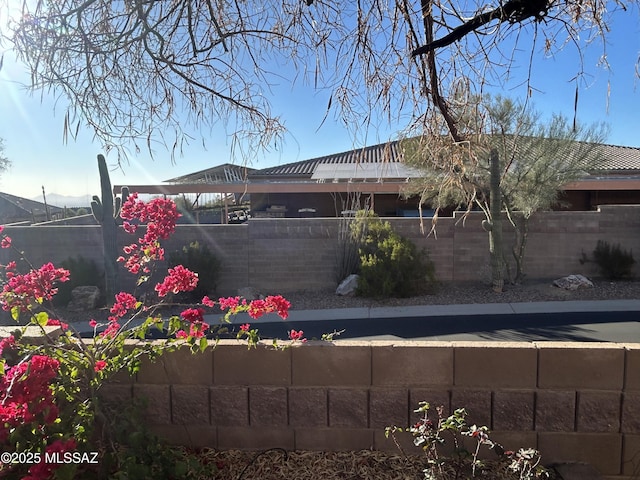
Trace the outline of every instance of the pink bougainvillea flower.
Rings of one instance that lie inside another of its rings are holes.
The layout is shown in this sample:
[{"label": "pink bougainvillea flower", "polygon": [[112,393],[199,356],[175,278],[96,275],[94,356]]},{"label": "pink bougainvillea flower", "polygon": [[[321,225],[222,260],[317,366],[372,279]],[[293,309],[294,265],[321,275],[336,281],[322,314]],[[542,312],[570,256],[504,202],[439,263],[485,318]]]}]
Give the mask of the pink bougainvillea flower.
[{"label": "pink bougainvillea flower", "polygon": [[14,348],[15,348],[15,339],[13,335],[9,335],[9,336],[4,338],[0,340],[0,356],[6,350],[10,350]]},{"label": "pink bougainvillea flower", "polygon": [[245,324],[240,325],[240,330],[244,332],[248,332],[250,329],[250,324],[247,323]]},{"label": "pink bougainvillea flower", "polygon": [[222,311],[230,309],[233,313],[240,303],[240,296],[234,297],[228,297],[226,298],[222,297],[218,299],[218,303]]},{"label": "pink bougainvillea flower", "polygon": [[183,319],[192,323],[197,322],[204,322],[204,309],[200,308],[190,308],[181,312],[181,316]]},{"label": "pink bougainvillea flower", "polygon": [[215,303],[214,301],[207,296],[204,296],[201,302],[204,305],[210,308],[214,307]]},{"label": "pink bougainvillea flower", "polygon": [[168,270],[168,274],[161,283],[159,283],[155,286],[155,290],[161,298],[170,293],[175,293],[191,291],[196,288],[198,280],[198,275],[190,270],[181,265],[178,265]]},{"label": "pink bougainvillea flower", "polygon": [[176,332],[176,338],[180,339],[184,339],[188,338],[188,334],[183,330],[180,330]]},{"label": "pink bougainvillea flower", "polygon": [[128,311],[136,308],[138,304],[138,300],[134,296],[129,293],[125,292],[121,292],[115,295],[115,301],[113,305],[110,309],[110,313],[112,314],[109,318],[110,321],[114,321],[126,315]]},{"label": "pink bougainvillea flower", "polygon": [[123,228],[127,233],[135,233],[138,227],[130,221],[135,221],[146,225],[145,233],[137,242],[125,247],[123,252],[127,255],[118,258],[118,262],[123,262],[126,269],[133,274],[145,273],[149,271],[148,264],[153,261],[164,259],[164,250],[160,246],[159,240],[168,238],[175,230],[177,220],[180,216],[174,202],[167,199],[157,198],[147,202],[138,199],[137,193],[132,193],[121,207],[120,217],[124,219]]},{"label": "pink bougainvillea flower", "polygon": [[10,248],[11,247],[11,243],[12,241],[10,237],[6,236],[4,236],[1,241],[0,243],[0,247],[4,249]]},{"label": "pink bougainvillea flower", "polygon": [[71,438],[67,440],[57,439],[44,449],[47,455],[41,455],[41,461],[31,466],[28,471],[28,476],[24,477],[24,479],[33,480],[41,480],[53,478],[54,472],[63,464],[59,463],[46,462],[46,458],[63,458],[64,453],[76,450],[77,446],[75,439]]},{"label": "pink bougainvillea flower", "polygon": [[34,301],[51,300],[58,290],[54,285],[58,282],[65,282],[69,280],[69,271],[62,268],[57,268],[50,262],[45,264],[38,269],[33,269],[26,274],[12,275],[4,285],[0,297],[0,303],[3,309],[9,312],[14,306],[23,311],[27,311]]},{"label": "pink bougainvillea flower", "polygon": [[94,367],[94,371],[96,372],[100,372],[101,371],[107,366],[107,362],[103,360],[97,360],[95,363]]},{"label": "pink bougainvillea flower", "polygon": [[101,332],[100,336],[107,339],[110,339],[115,337],[119,331],[121,326],[114,317],[109,317],[109,323],[106,329],[102,332]]},{"label": "pink bougainvillea flower", "polygon": [[247,313],[251,318],[256,319],[260,318],[264,314],[269,312],[268,306],[265,300],[257,299],[251,301],[248,307]]},{"label": "pink bougainvillea flower", "polygon": [[275,296],[266,296],[265,301],[269,307],[270,311],[275,312],[283,319],[288,319],[288,311],[291,306],[290,302],[280,295]]},{"label": "pink bougainvillea flower", "polygon": [[306,340],[304,337],[304,333],[302,330],[298,331],[296,331],[292,329],[292,330],[288,332],[289,338],[294,341],[297,341],[306,342]]},{"label": "pink bougainvillea flower", "polygon": [[66,330],[70,327],[69,326],[68,324],[57,319],[48,319],[46,325],[47,326],[60,326],[62,330]]}]

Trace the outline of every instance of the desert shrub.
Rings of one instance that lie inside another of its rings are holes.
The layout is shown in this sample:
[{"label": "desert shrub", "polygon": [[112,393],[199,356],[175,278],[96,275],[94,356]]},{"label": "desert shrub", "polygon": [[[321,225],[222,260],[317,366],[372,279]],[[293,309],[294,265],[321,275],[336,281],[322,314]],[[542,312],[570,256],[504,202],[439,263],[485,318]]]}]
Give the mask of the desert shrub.
[{"label": "desert shrub", "polygon": [[72,290],[79,286],[97,286],[104,293],[104,274],[93,260],[87,259],[81,256],[71,257],[61,262],[61,267],[69,271],[69,281],[58,284],[58,292],[53,301],[54,305],[64,307],[70,302]]},{"label": "desert shrub", "polygon": [[599,240],[596,247],[593,252],[593,258],[598,266],[603,277],[612,280],[628,278],[632,277],[632,269],[635,261],[631,250],[627,251],[621,248],[620,244],[612,245],[605,241]]},{"label": "desert shrub", "polygon": [[181,251],[174,252],[169,255],[168,261],[170,266],[182,265],[188,269],[198,274],[198,283],[196,289],[192,291],[180,294],[180,300],[189,301],[199,301],[206,295],[210,295],[215,293],[220,274],[221,262],[209,249],[206,245],[203,245],[196,241],[184,246]]},{"label": "desert shrub", "polygon": [[364,239],[359,249],[360,263],[360,275],[356,292],[358,296],[373,297],[408,297],[427,293],[435,287],[435,269],[425,250],[418,250],[412,242],[402,237],[393,230],[389,222],[383,221],[373,214],[361,216],[353,225],[354,234],[359,235]]},{"label": "desert shrub", "polygon": [[[541,465],[541,453],[533,448],[522,448],[512,451],[507,451],[490,437],[490,431],[486,426],[468,425],[466,410],[462,408],[454,410],[453,414],[447,416],[442,406],[435,408],[435,416],[428,402],[420,402],[420,407],[413,412],[420,414],[420,419],[409,428],[393,426],[387,427],[385,431],[387,437],[391,437],[405,457],[406,455],[398,440],[398,433],[407,432],[412,435],[414,445],[421,448],[427,462],[427,468],[423,470],[425,480],[465,479],[480,478],[490,479],[521,480],[550,479],[550,472]],[[447,454],[452,448],[454,454]]]}]

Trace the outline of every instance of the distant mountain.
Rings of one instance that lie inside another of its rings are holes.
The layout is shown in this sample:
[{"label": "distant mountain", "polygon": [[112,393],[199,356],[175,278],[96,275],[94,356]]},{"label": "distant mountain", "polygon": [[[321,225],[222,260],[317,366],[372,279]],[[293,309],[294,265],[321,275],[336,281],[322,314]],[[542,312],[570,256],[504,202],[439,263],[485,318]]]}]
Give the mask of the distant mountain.
[{"label": "distant mountain", "polygon": [[[77,196],[62,195],[54,193],[46,195],[47,204],[54,206],[61,207],[77,208],[80,207],[90,207],[92,197],[91,195]],[[43,203],[43,196],[34,197],[31,199]]]}]

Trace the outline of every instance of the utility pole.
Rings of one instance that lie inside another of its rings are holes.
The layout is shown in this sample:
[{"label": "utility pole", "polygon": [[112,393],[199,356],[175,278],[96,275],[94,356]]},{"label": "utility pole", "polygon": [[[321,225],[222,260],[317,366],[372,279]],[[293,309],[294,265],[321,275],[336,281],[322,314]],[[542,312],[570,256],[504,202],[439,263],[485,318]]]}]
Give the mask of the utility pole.
[{"label": "utility pole", "polygon": [[46,187],[42,186],[42,190],[44,203],[45,207],[45,212],[47,221],[51,221],[51,219],[49,209],[46,198],[45,188]]}]

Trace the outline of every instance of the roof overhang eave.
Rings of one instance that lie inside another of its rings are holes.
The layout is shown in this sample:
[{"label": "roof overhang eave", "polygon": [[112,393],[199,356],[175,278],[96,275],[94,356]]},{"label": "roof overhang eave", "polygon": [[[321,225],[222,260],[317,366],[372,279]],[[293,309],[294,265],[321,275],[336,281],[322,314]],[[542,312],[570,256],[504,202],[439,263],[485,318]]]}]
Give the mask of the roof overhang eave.
[{"label": "roof overhang eave", "polygon": [[[181,184],[159,185],[128,185],[129,191],[141,194],[172,195],[178,195],[184,193],[242,193],[246,194],[257,193],[347,193],[352,192],[388,194],[397,194],[403,191],[407,185],[406,181],[398,182],[385,181],[387,182],[328,182],[324,183],[302,182],[270,182],[231,184]],[[113,189],[116,194],[120,192],[122,185],[115,185]]]}]

